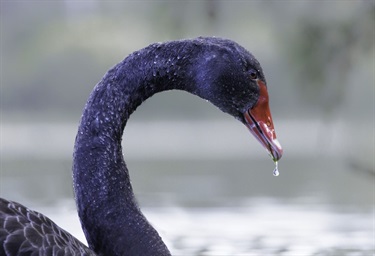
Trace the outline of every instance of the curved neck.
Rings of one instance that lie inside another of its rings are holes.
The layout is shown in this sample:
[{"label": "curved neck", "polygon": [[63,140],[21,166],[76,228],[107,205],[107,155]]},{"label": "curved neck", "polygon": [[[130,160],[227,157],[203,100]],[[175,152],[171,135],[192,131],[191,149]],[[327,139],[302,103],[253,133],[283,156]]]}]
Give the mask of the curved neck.
[{"label": "curved neck", "polygon": [[181,89],[197,94],[197,90],[190,69],[195,56],[194,51],[203,50],[184,42],[177,42],[161,45],[155,44],[132,54],[109,71],[94,89],[86,105],[81,121],[76,139],[74,155],[73,171],[74,187],[79,216],[89,245],[95,252],[107,255],[166,255],[171,255],[158,234],[142,214],[136,202],[130,181],[128,171],[122,156],[121,142],[123,130],[130,115],[141,103],[154,94],[161,91],[173,89]]}]

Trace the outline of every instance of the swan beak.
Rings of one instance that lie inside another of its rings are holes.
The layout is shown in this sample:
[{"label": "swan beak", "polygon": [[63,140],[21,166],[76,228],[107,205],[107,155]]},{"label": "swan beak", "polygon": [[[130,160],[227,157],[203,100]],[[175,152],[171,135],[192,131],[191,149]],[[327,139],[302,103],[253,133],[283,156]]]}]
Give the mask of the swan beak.
[{"label": "swan beak", "polygon": [[278,161],[282,156],[283,150],[280,144],[277,139],[269,106],[269,99],[266,84],[260,80],[257,80],[257,83],[260,89],[259,99],[255,105],[244,113],[244,118],[246,122],[246,125],[250,131],[257,139],[267,150],[274,161]]}]

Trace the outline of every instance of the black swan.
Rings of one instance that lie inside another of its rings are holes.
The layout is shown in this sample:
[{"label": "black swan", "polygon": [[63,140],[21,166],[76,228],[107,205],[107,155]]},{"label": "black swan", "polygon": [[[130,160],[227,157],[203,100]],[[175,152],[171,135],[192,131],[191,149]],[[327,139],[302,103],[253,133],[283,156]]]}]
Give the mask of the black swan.
[{"label": "black swan", "polygon": [[123,131],[129,117],[141,103],[157,92],[175,89],[184,90],[211,102],[223,111],[231,115],[246,125],[253,134],[268,151],[275,162],[281,158],[283,151],[277,140],[268,103],[268,95],[265,78],[259,62],[246,50],[235,42],[226,39],[201,37],[195,39],[156,43],[131,54],[121,62],[108,71],[92,92],[84,109],[75,142],[73,168],[74,191],[79,216],[89,247],[87,247],[42,214],[31,210],[20,204],[2,199],[0,201],[0,255],[144,255],[171,255],[161,238],[142,213],[135,199],[129,177],[129,173],[123,158],[121,144]]}]

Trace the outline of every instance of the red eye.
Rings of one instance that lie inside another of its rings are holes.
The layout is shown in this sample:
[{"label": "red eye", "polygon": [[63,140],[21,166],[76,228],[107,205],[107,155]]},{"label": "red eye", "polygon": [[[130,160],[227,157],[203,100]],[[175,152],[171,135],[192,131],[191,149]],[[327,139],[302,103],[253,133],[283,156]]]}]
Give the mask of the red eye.
[{"label": "red eye", "polygon": [[254,80],[258,78],[258,75],[256,71],[254,70],[250,70],[250,78]]}]

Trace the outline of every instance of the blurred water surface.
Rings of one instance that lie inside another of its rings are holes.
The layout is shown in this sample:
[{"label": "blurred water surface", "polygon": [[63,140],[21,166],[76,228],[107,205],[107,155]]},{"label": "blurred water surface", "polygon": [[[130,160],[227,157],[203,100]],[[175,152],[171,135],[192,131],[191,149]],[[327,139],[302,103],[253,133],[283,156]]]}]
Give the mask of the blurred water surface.
[{"label": "blurred water surface", "polygon": [[[244,127],[222,121],[213,123],[205,122],[180,123],[160,122],[152,125],[142,122],[129,123],[124,139],[124,151],[137,197],[146,215],[164,238],[175,255],[371,255],[374,251],[374,173],[360,171],[348,161],[343,162],[340,149],[319,153],[319,146],[312,141],[300,146],[302,152],[284,156],[279,165],[281,174],[278,178],[272,175],[273,163]],[[57,223],[84,241],[73,199],[71,175],[71,154],[76,129],[74,124],[15,124],[11,126],[3,125],[2,129],[8,136],[3,139],[1,150],[2,155],[0,188],[1,196],[20,202],[49,216]],[[293,126],[304,125],[307,121],[299,122],[279,123],[280,132]],[[297,143],[299,136],[294,134],[295,139],[286,137],[288,146]],[[169,133],[170,141],[165,139]],[[211,127],[217,127],[214,133]],[[225,133],[229,129],[234,133]],[[339,133],[336,140],[341,140]],[[19,154],[12,155],[13,150]]]}]

